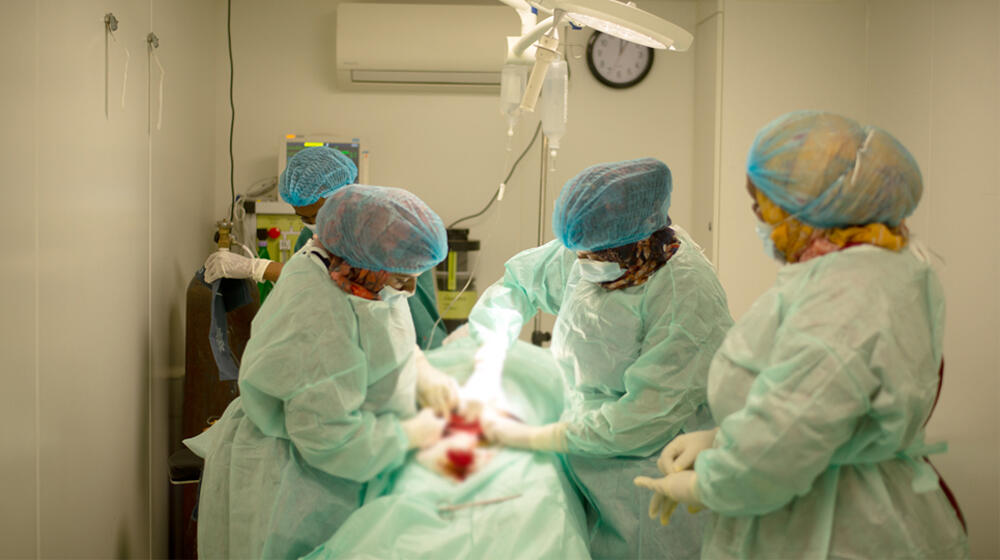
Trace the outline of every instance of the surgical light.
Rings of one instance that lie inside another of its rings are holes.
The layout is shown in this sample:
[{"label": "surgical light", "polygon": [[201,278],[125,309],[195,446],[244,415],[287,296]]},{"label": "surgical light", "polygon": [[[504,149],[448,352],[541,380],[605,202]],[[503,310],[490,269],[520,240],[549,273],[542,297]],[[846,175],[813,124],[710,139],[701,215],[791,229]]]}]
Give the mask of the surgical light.
[{"label": "surgical light", "polygon": [[556,0],[553,8],[565,11],[566,17],[575,23],[584,25],[627,41],[658,49],[674,48],[670,50],[686,51],[694,40],[690,33],[676,25],[640,9],[633,3],[624,3],[613,0]]},{"label": "surgical light", "polygon": [[[576,24],[586,26],[627,41],[658,49],[669,49],[673,51],[686,51],[690,46],[694,38],[689,32],[670,22],[637,8],[633,2],[625,3],[614,0],[536,0],[527,3],[545,13],[552,13],[551,26],[541,37],[537,37],[535,63],[520,106],[520,110],[533,111],[539,94],[546,70],[558,55],[559,39],[557,28],[564,19]],[[518,0],[500,0],[518,9],[521,4]],[[518,57],[523,53],[516,50],[511,54]],[[518,47],[523,50],[524,40],[518,42]]]}]

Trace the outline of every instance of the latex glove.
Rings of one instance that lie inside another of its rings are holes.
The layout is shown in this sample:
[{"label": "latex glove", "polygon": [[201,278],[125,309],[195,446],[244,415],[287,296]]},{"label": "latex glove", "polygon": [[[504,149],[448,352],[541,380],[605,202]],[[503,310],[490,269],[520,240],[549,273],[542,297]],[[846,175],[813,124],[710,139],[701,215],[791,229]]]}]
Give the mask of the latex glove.
[{"label": "latex glove", "polygon": [[252,258],[239,255],[226,250],[220,250],[211,254],[205,262],[205,282],[211,283],[220,278],[251,278],[258,283],[263,282],[263,275],[268,266],[272,261],[266,259]]},{"label": "latex glove", "polygon": [[653,478],[642,476],[634,478],[634,485],[651,490],[655,493],[650,501],[649,510],[649,515],[652,520],[659,517],[662,525],[667,525],[672,514],[680,503],[687,504],[689,513],[698,513],[704,506],[699,497],[697,487],[697,474],[689,469],[666,476],[662,478]]},{"label": "latex glove", "polygon": [[431,407],[439,416],[446,417],[459,405],[458,384],[454,379],[430,364],[423,352],[419,347],[415,351],[417,370],[417,393],[418,401],[422,406]]},{"label": "latex glove", "polygon": [[677,436],[664,448],[657,462],[658,469],[665,475],[669,475],[692,468],[698,454],[702,451],[712,447],[718,428],[710,430],[705,430],[688,433]]},{"label": "latex glove", "polygon": [[478,398],[461,398],[459,406],[459,415],[469,422],[475,421],[480,419],[484,410],[484,402]]},{"label": "latex glove", "polygon": [[415,416],[409,419],[401,421],[401,426],[408,439],[408,449],[421,448],[425,448],[437,442],[441,437],[446,425],[446,420],[438,417],[432,409],[424,408]]},{"label": "latex glove", "polygon": [[566,433],[566,423],[562,422],[539,426],[531,426],[492,412],[488,412],[483,414],[480,420],[484,435],[491,441],[511,447],[540,451],[553,451],[563,453],[567,452]]},{"label": "latex glove", "polygon": [[472,420],[479,417],[485,405],[499,406],[502,395],[502,371],[507,349],[505,345],[500,343],[488,343],[479,348],[474,357],[474,371],[462,388],[461,393],[463,398],[460,412],[467,419]]}]

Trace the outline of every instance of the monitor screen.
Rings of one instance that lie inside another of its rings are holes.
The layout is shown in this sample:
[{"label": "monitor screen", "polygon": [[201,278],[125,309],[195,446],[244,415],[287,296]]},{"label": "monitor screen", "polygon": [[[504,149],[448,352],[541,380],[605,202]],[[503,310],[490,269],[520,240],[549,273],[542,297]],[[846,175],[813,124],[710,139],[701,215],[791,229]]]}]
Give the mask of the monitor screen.
[{"label": "monitor screen", "polygon": [[307,147],[324,146],[339,150],[353,161],[356,165],[360,167],[359,152],[359,143],[355,142],[346,143],[342,143],[322,141],[312,141],[290,140],[286,142],[286,161],[290,160],[296,153]]}]

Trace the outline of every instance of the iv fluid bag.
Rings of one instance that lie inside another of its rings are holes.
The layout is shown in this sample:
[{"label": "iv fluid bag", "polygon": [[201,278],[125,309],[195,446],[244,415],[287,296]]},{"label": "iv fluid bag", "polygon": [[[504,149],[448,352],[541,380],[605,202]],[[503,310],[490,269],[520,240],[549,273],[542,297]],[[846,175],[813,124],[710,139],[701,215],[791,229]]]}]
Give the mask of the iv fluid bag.
[{"label": "iv fluid bag", "polygon": [[516,64],[508,64],[503,67],[501,78],[500,105],[500,112],[506,117],[508,124],[508,135],[512,135],[520,113],[519,108],[527,79],[528,66]]},{"label": "iv fluid bag", "polygon": [[551,64],[546,75],[542,90],[541,103],[541,111],[542,129],[545,135],[549,140],[549,146],[553,153],[558,150],[560,140],[565,133],[567,121],[568,71],[566,61],[560,60]]}]

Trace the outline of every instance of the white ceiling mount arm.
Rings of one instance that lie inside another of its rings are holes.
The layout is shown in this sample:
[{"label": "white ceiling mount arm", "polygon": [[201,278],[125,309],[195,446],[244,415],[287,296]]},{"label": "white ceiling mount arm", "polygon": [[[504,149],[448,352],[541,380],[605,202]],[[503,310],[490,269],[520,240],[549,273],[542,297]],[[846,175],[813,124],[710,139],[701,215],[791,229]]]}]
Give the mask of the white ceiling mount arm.
[{"label": "white ceiling mount arm", "polygon": [[532,28],[523,33],[510,48],[508,54],[508,61],[520,61],[529,63],[533,62],[533,56],[526,57],[525,52],[551,28],[554,20],[554,17],[549,17],[537,24]]},{"label": "white ceiling mount arm", "polygon": [[556,10],[553,15],[553,20],[550,28],[538,40],[535,46],[535,63],[525,89],[523,98],[519,108],[523,111],[533,112],[539,96],[548,66],[553,62],[559,59],[561,55],[558,50],[559,46],[559,26],[565,14],[560,10]]},{"label": "white ceiling mount arm", "polygon": [[521,34],[522,36],[529,32],[537,23],[537,15],[533,11],[532,6],[523,0],[498,0],[502,3],[514,9],[520,18],[521,24]]}]

